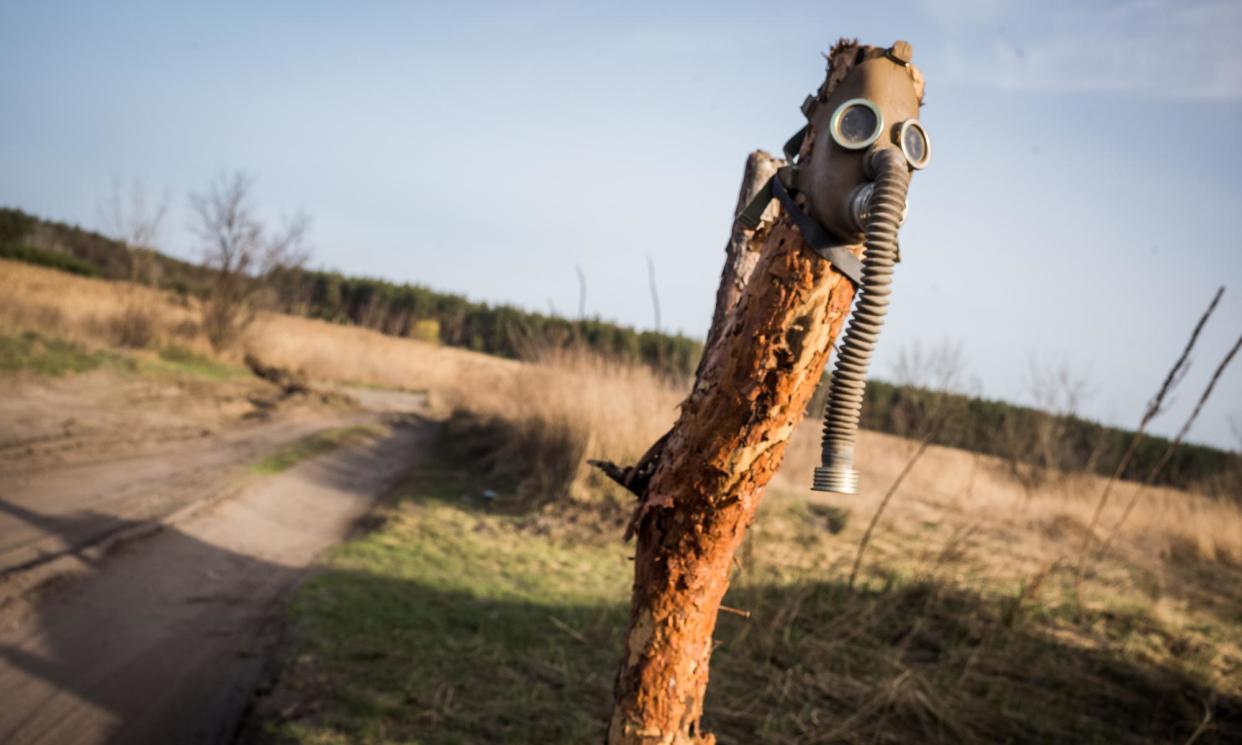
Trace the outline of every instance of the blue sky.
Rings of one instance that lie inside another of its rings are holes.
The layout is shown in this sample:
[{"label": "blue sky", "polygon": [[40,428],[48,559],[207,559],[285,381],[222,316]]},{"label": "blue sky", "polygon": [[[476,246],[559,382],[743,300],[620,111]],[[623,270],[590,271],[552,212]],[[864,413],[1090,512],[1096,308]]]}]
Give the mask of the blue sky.
[{"label": "blue sky", "polygon": [[[933,163],[915,178],[892,309],[874,369],[883,376],[903,348],[946,340],[961,343],[980,393],[1028,401],[1024,381],[1032,359],[1069,364],[1091,380],[1086,413],[1113,423],[1133,425],[1217,284],[1230,286],[1172,409],[1154,429],[1174,431],[1242,324],[1242,6],[1235,2],[796,2],[780,3],[18,3],[0,4],[0,203],[94,228],[114,179],[140,180],[174,199],[159,243],[171,253],[193,258],[185,195],[227,167],[256,173],[258,197],[272,219],[301,208],[313,215],[317,264],[347,272],[412,281],[486,300],[576,313],[576,265],[586,273],[588,313],[640,326],[652,325],[644,257],[655,260],[665,329],[705,333],[743,158],[756,146],[774,151],[802,123],[797,105],[823,78],[822,52],[840,35],[880,44],[907,38],[928,81],[923,120],[933,140]],[[1192,438],[1237,448],[1230,418],[1242,428],[1242,364],[1228,372]]]}]

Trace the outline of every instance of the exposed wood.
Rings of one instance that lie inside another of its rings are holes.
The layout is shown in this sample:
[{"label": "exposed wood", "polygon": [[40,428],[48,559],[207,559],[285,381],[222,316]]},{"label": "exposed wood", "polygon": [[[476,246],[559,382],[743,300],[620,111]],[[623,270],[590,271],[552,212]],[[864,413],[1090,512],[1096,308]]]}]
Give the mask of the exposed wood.
[{"label": "exposed wood", "polygon": [[[734,222],[725,249],[726,255],[717,292],[712,321],[705,344],[705,351],[696,373],[696,378],[701,375],[707,355],[706,350],[711,348],[718,338],[725,325],[725,318],[736,306],[758,260],[759,246],[754,239],[754,231],[748,230]],[[734,215],[739,214],[752,200],[779,168],[785,165],[785,160],[773,156],[762,150],[756,150],[747,156]],[[763,215],[770,220],[778,208],[771,204]]]},{"label": "exposed wood", "polygon": [[[725,251],[726,255],[717,292],[713,319],[696,374],[696,380],[701,376],[709,350],[716,342],[725,324],[726,317],[736,306],[758,260],[759,244],[755,238],[755,232],[733,222]],[[587,462],[602,471],[615,482],[640,497],[644,494],[667,440],[667,434],[650,447],[634,466],[623,467],[609,461],[593,460]],[[747,156],[734,215],[740,213],[786,161],[757,149]],[[780,208],[774,203],[764,212],[763,219],[769,225]],[[652,278],[652,294],[655,301],[654,277]],[[627,530],[626,541],[632,536],[632,530]]]},{"label": "exposed wood", "polygon": [[782,217],[767,235],[753,277],[721,339],[707,359],[700,384],[683,405],[681,416],[670,433],[637,515],[636,575],[626,653],[617,684],[618,699],[608,738],[614,744],[672,745],[715,742],[713,737],[698,733],[715,620],[727,586],[733,554],[755,514],[763,489],[781,463],[787,439],[805,411],[853,298],[853,286],[807,249],[799,232]]},{"label": "exposed wood", "polygon": [[[715,624],[727,586],[734,554],[756,513],[764,488],[781,463],[789,435],[801,420],[853,300],[854,287],[809,248],[777,203],[753,235],[735,232],[729,246],[713,324],[694,385],[672,430],[633,468],[612,471],[641,499],[630,528],[637,537],[631,614],[608,735],[609,745],[710,745],[716,738],[700,729]],[[830,91],[854,62],[860,47],[844,41],[830,55],[830,69],[821,92]],[[814,138],[808,137],[802,149],[805,157]]]}]

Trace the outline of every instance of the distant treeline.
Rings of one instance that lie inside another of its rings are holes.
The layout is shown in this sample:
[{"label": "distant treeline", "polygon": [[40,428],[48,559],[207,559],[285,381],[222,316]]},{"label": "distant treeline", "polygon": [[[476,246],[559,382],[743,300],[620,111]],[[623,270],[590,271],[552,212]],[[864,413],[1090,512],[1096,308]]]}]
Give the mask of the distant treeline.
[{"label": "distant treeline", "polygon": [[337,273],[297,270],[272,277],[282,310],[331,321],[352,323],[397,336],[426,337],[429,320],[434,322],[435,336],[444,344],[512,358],[525,358],[548,348],[582,345],[607,357],[646,364],[662,372],[677,375],[692,372],[701,351],[701,343],[689,337],[644,331],[595,319],[571,320],[506,306],[475,302],[458,295],[434,291],[420,286],[366,278],[347,277]]},{"label": "distant treeline", "polygon": [[[1010,463],[1052,467],[1071,472],[1093,472],[1103,476],[1112,475],[1135,434],[1130,430],[1111,427],[1074,416],[1058,416],[1041,410],[988,399],[925,390],[870,379],[867,387],[861,425],[867,429],[917,438],[929,428],[935,432],[932,443],[1000,457]],[[1182,443],[1155,479],[1156,484],[1199,490],[1211,494],[1229,494],[1242,484],[1242,461],[1237,454],[1191,443]],[[1122,474],[1123,479],[1144,482],[1171,443],[1167,438],[1148,434],[1141,439],[1132,460]]]},{"label": "distant treeline", "polygon": [[[582,346],[608,357],[640,362],[669,375],[692,374],[702,349],[699,340],[636,329],[595,319],[570,320],[502,305],[492,305],[414,285],[345,276],[332,272],[291,270],[270,277],[269,303],[283,311],[336,322],[360,325],[393,335],[413,337],[510,358],[524,358],[553,346]],[[919,436],[931,416],[941,419],[932,442],[1000,457],[1013,464],[1053,465],[1062,469],[1111,475],[1133,433],[1073,417],[1056,417],[1039,410],[991,400],[928,391],[872,379],[868,385],[862,423],[868,429],[905,436]],[[209,269],[154,252],[128,250],[125,244],[68,224],[43,220],[14,209],[0,208],[0,256],[107,279],[131,279],[139,258],[156,265],[155,278],[160,287],[183,295],[204,296],[213,276]],[[1161,484],[1221,493],[1235,487],[1240,476],[1238,455],[1209,447],[1184,443],[1156,480]],[[1146,436],[1123,477],[1143,481],[1169,445],[1163,437]],[[1055,442],[1039,441],[1051,426]]]},{"label": "distant treeline", "polygon": [[[423,286],[344,276],[338,273],[297,269],[275,273],[270,279],[270,304],[281,311],[342,323],[351,323],[398,336],[411,336],[508,358],[523,358],[550,347],[580,345],[611,358],[642,363],[669,375],[692,373],[701,351],[701,342],[685,336],[643,331],[597,319],[570,320],[507,306],[476,302],[459,295],[434,291]],[[0,256],[107,279],[129,279],[134,276],[137,253],[149,257],[155,268],[153,275],[161,288],[202,298],[207,292],[213,276],[211,270],[155,252],[131,251],[123,243],[78,227],[37,218],[19,210],[0,208]]]}]

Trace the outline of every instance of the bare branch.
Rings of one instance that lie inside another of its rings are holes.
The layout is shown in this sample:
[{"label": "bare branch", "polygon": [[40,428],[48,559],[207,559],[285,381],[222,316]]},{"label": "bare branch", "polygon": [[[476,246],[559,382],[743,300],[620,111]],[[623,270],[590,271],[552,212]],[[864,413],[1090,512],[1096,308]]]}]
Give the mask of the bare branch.
[{"label": "bare branch", "polygon": [[1180,446],[1198,417],[1224,371],[1242,346],[1242,337],[1241,335],[1218,366],[1194,408],[1175,437],[1166,448],[1160,459],[1151,470],[1141,489],[1137,489],[1126,506],[1120,518],[1101,547],[1100,557],[1106,553],[1147,488],[1152,486]]},{"label": "bare branch", "polygon": [[284,219],[281,230],[266,241],[263,250],[263,256],[258,272],[261,276],[266,275],[277,269],[297,269],[303,267],[309,260],[311,253],[309,238],[311,219],[305,212],[300,211]]},{"label": "bare branch", "polygon": [[648,271],[649,286],[654,312],[654,331],[659,332],[661,328],[661,320],[660,307],[654,262],[650,255],[646,255],[646,259]]},{"label": "bare branch", "polygon": [[153,249],[169,207],[170,192],[165,188],[157,202],[149,200],[144,183],[137,179],[131,182],[128,194],[124,193],[120,179],[114,179],[108,201],[100,205],[98,211],[106,233],[111,237],[126,244],[131,248]]},{"label": "bare branch", "polygon": [[257,218],[251,196],[254,180],[252,176],[243,171],[219,174],[204,193],[191,193],[190,203],[197,219],[189,228],[201,240],[204,263],[222,274],[247,274],[263,249],[263,227]]},{"label": "bare branch", "polygon": [[1093,543],[1094,531],[1099,522],[1112,488],[1125,471],[1133,457],[1148,425],[1161,411],[1167,397],[1184,375],[1189,366],[1189,356],[1202,330],[1219,303],[1225,289],[1222,285],[1217,291],[1193,330],[1184,349],[1167,375],[1155,397],[1150,401],[1144,414],[1116,468],[1105,484],[1086,529],[1080,552],[1075,587],[1079,586],[1085,572],[1087,557]]},{"label": "bare branch", "polygon": [[310,217],[301,211],[285,219],[279,232],[269,233],[259,218],[252,194],[254,178],[241,170],[219,174],[203,193],[191,193],[189,200],[195,218],[189,227],[200,242],[204,265],[214,270],[216,279],[204,308],[204,327],[214,347],[220,348],[230,343],[254,317],[256,310],[255,296],[265,282],[270,283],[277,270],[298,269],[308,261],[310,253],[309,243]]},{"label": "bare branch", "polygon": [[580,320],[585,318],[587,290],[586,285],[586,277],[581,265],[575,265],[575,269],[577,276],[579,288],[578,317]]}]

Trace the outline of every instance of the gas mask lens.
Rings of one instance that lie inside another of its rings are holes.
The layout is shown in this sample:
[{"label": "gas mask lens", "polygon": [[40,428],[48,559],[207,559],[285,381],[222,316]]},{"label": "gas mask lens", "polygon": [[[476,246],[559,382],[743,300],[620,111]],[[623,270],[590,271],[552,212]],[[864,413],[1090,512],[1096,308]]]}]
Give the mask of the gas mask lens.
[{"label": "gas mask lens", "polygon": [[838,145],[844,148],[854,150],[866,148],[878,139],[883,128],[883,118],[877,107],[867,99],[855,98],[842,103],[833,114],[830,124],[831,135]]},{"label": "gas mask lens", "polygon": [[930,158],[930,142],[920,123],[916,120],[908,120],[901,125],[898,138],[900,147],[910,166],[914,169],[920,169],[926,166]]}]

